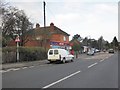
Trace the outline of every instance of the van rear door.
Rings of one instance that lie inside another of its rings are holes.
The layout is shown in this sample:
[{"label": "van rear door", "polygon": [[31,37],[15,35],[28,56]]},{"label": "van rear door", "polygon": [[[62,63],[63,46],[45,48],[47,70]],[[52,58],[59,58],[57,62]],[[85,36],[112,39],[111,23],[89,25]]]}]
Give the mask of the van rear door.
[{"label": "van rear door", "polygon": [[48,54],[48,59],[54,61],[59,59],[59,54],[58,50],[54,49],[56,50],[50,50]]},{"label": "van rear door", "polygon": [[48,53],[48,60],[52,59],[53,55],[53,50],[49,50]]},{"label": "van rear door", "polygon": [[58,50],[54,50],[54,57],[55,59],[59,59],[59,51]]}]

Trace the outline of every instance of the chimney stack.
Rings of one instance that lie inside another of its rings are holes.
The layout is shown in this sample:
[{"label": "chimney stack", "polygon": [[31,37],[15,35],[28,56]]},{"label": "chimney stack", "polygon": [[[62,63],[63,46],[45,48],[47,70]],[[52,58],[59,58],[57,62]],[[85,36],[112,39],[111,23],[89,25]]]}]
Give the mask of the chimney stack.
[{"label": "chimney stack", "polygon": [[51,21],[50,26],[54,26],[54,22],[53,24]]},{"label": "chimney stack", "polygon": [[50,28],[51,32],[54,32],[54,23],[50,23]]},{"label": "chimney stack", "polygon": [[40,26],[38,22],[36,25],[36,29],[40,28]]}]

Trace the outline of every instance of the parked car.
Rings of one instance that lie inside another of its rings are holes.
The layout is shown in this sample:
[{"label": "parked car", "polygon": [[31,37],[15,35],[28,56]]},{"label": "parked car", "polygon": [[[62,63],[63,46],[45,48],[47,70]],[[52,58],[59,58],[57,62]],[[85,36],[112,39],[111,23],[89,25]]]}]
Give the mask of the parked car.
[{"label": "parked car", "polygon": [[114,53],[114,50],[113,49],[109,49],[108,53],[109,52],[110,53]]},{"label": "parked car", "polygon": [[100,50],[96,49],[95,48],[95,53],[100,52]]},{"label": "parked car", "polygon": [[59,61],[63,62],[64,63],[67,61],[73,61],[74,58],[75,57],[66,50],[64,49],[49,49],[48,52],[47,56],[48,54],[48,61],[52,62]]},{"label": "parked car", "polygon": [[89,50],[87,53],[87,55],[94,55],[94,50]]},{"label": "parked car", "polygon": [[105,48],[103,51],[104,52],[106,52]]}]

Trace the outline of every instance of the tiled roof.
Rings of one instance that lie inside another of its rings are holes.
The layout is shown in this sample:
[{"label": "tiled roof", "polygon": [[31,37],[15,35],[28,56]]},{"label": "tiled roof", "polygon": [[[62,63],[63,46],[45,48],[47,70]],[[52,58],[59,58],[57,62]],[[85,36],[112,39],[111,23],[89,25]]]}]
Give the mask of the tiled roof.
[{"label": "tiled roof", "polygon": [[51,32],[50,30],[50,26],[47,27],[43,28],[45,27],[36,28],[32,29],[25,33],[25,34],[30,35],[40,35],[45,34],[49,35],[54,34],[63,34],[69,36],[70,36],[70,35],[62,30],[55,26],[54,27],[54,32]]}]

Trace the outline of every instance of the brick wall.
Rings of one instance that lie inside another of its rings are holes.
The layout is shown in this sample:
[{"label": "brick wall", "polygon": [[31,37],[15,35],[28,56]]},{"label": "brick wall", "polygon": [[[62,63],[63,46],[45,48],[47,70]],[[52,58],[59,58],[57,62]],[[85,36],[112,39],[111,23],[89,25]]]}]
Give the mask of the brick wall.
[{"label": "brick wall", "polygon": [[[67,36],[60,34],[53,34],[51,38],[51,41],[62,42],[69,43],[69,36]],[[64,37],[66,37],[66,41],[64,41]]]}]

